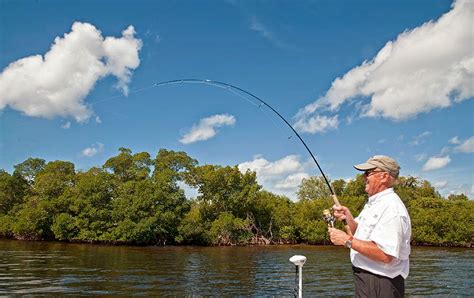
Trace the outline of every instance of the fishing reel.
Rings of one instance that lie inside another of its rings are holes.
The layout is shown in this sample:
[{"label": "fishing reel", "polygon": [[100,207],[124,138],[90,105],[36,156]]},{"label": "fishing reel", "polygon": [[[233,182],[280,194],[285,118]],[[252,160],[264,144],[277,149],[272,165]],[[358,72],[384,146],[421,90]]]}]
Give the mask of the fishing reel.
[{"label": "fishing reel", "polygon": [[334,228],[336,220],[336,218],[333,213],[333,209],[331,208],[332,209],[327,209],[323,210],[323,218],[329,227]]}]

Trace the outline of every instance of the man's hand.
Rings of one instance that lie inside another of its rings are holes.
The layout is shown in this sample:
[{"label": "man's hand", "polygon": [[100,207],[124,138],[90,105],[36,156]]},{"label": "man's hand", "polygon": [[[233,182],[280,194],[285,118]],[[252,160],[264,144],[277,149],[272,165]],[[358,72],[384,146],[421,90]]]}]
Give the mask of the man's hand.
[{"label": "man's hand", "polygon": [[350,218],[352,219],[352,215],[350,211],[347,207],[341,205],[337,206],[338,205],[333,205],[334,215],[339,221]]},{"label": "man's hand", "polygon": [[340,205],[333,205],[334,216],[339,220],[342,221],[342,220],[346,220],[344,223],[347,234],[354,235],[357,229],[358,224],[357,223],[354,219],[350,211],[347,207]]},{"label": "man's hand", "polygon": [[329,228],[328,230],[331,242],[336,245],[344,245],[346,241],[350,239],[350,236],[344,232],[340,230],[333,228]]}]

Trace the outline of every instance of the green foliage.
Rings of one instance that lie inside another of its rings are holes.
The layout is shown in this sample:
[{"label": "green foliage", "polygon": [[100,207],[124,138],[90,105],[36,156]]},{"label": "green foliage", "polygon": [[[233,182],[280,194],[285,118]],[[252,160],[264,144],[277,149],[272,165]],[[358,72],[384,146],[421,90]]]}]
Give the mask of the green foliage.
[{"label": "green foliage", "polygon": [[216,220],[212,222],[210,232],[211,240],[213,244],[222,245],[241,244],[245,244],[249,241],[252,236],[249,226],[248,220],[244,220],[240,218],[237,218],[231,214],[226,212],[222,212]]},{"label": "green foliage", "polygon": [[205,221],[201,213],[201,208],[202,204],[197,202],[193,202],[189,212],[185,214],[178,228],[178,235],[175,239],[177,243],[184,244],[191,244],[206,245],[211,244],[210,226],[211,222]]},{"label": "green foliage", "polygon": [[246,218],[248,212],[250,212],[258,191],[260,190],[260,186],[256,183],[256,173],[248,171],[242,174],[237,167],[223,167],[211,165],[206,165],[194,168],[191,179],[188,180],[190,185],[198,188],[199,192],[198,201],[203,203],[201,212],[207,220],[213,221],[223,212],[227,212],[239,218]]},{"label": "green foliage", "polygon": [[[197,161],[188,156],[185,152],[181,152],[169,151],[164,149],[160,149],[155,159],[153,176],[156,181],[161,181],[166,185],[174,187],[174,189],[177,188],[176,182],[186,180],[191,181],[193,176],[192,173],[194,169],[197,164]],[[191,185],[196,184],[191,182]]]},{"label": "green foliage", "polygon": [[161,244],[172,243],[177,233],[177,228],[186,210],[186,201],[183,190],[171,193],[164,191],[161,185],[155,184],[150,180],[130,181],[121,185],[118,191],[118,197],[114,199],[112,204],[113,208],[112,216],[115,226],[110,230],[112,238],[118,241],[123,242],[142,244],[152,243]]},{"label": "green foliage", "polygon": [[27,193],[29,186],[25,180],[20,176],[14,173],[11,177],[6,171],[0,170],[0,214],[7,214],[14,206],[23,203],[23,198]]},{"label": "green foliage", "polygon": [[14,166],[14,174],[18,175],[22,177],[27,181],[30,183],[33,183],[38,173],[43,170],[46,164],[45,160],[37,158],[29,158],[23,162],[19,164]]},{"label": "green foliage", "polygon": [[55,238],[59,240],[69,240],[74,239],[78,232],[78,228],[74,217],[67,213],[61,213],[55,217],[52,225],[51,229],[54,234]]},{"label": "green foliage", "polygon": [[450,201],[467,201],[470,199],[464,194],[450,194],[447,199]]},{"label": "green foliage", "polygon": [[314,176],[303,180],[301,184],[297,193],[298,199],[302,200],[321,199],[329,197],[331,194],[329,189],[323,177],[321,176]]},{"label": "green foliage", "polygon": [[50,229],[51,223],[51,217],[48,211],[50,202],[42,200],[36,196],[27,198],[25,203],[19,205],[15,213],[16,219],[12,224],[12,232],[15,238],[28,240],[51,239],[52,234]]},{"label": "green foliage", "polygon": [[150,167],[153,163],[149,154],[145,152],[143,152],[132,155],[132,151],[130,149],[121,147],[119,150],[119,155],[111,158],[107,160],[103,167],[108,170],[112,171],[119,181],[125,182],[131,180],[143,179],[147,178],[150,172]]},{"label": "green foliage", "polygon": [[0,237],[9,238],[13,236],[13,224],[14,220],[11,216],[7,215],[0,215]]},{"label": "green foliage", "polygon": [[259,191],[256,196],[251,210],[247,216],[251,221],[254,234],[258,235],[273,242],[290,243],[294,243],[296,240],[293,218],[293,211],[294,203],[286,197],[276,195],[266,191]]},{"label": "green foliage", "polygon": [[62,225],[57,227],[70,227],[64,231],[53,230],[56,236],[63,235],[67,235],[67,238],[61,238],[67,240],[97,241],[104,240],[109,240],[106,235],[110,227],[113,225],[111,211],[111,202],[116,193],[117,187],[114,176],[99,168],[92,168],[84,173],[78,173],[76,176],[76,184],[59,197],[53,200],[53,206],[56,214],[66,213],[71,216],[71,220],[67,226]]},{"label": "green foliage", "polygon": [[[262,190],[257,181],[256,173],[249,171],[242,173],[237,167],[210,165],[198,166],[198,162],[185,153],[161,149],[153,160],[147,152],[134,153],[129,149],[120,147],[118,155],[108,159],[102,167],[94,167],[84,172],[76,172],[73,163],[65,161],[54,161],[46,163],[43,159],[30,158],[16,166],[12,175],[0,169],[0,237],[9,237],[18,239],[99,242],[147,245],[186,244],[211,245],[254,245],[276,243],[297,243],[328,244],[327,225],[322,218],[322,211],[334,205],[323,177],[311,177],[303,181],[299,188],[297,201]],[[474,202],[464,194],[450,195],[445,200],[428,181],[413,177],[401,177],[395,190],[406,204],[412,219],[412,241],[419,244],[472,246],[474,242]],[[342,204],[348,207],[354,216],[358,215],[366,203],[365,182],[363,175],[359,175],[347,182],[341,179],[332,181],[331,186]],[[182,181],[200,192],[194,200],[188,200],[180,187]],[[338,221],[337,227],[342,228],[342,224]]]},{"label": "green foliage", "polygon": [[331,185],[336,196],[342,196],[343,194],[343,192],[347,185],[347,183],[345,180],[341,179],[337,179],[332,182]]},{"label": "green foliage", "polygon": [[367,195],[365,191],[365,179],[363,174],[357,174],[355,178],[349,181],[346,186],[342,192],[342,196],[352,197],[356,197],[363,196],[367,197]]},{"label": "green foliage", "polygon": [[327,230],[327,225],[322,219],[323,210],[330,208],[333,204],[332,199],[327,197],[319,200],[300,200],[295,204],[294,223],[298,240],[304,243],[319,244],[328,243]]},{"label": "green foliage", "polygon": [[74,164],[70,162],[58,161],[54,161],[48,163],[41,171],[37,173],[33,189],[38,194],[43,197],[52,198],[60,196],[67,188],[73,186],[75,181],[75,175]]},{"label": "green foliage", "polygon": [[411,216],[412,224],[412,241],[416,243],[436,245],[436,244],[451,245],[457,244],[460,245],[472,245],[474,242],[474,220],[472,215],[474,211],[474,203],[472,200],[466,201],[450,201],[440,198],[416,198],[410,205],[409,211]]},{"label": "green foliage", "polygon": [[280,229],[279,237],[281,242],[286,243],[296,243],[297,241],[297,237],[296,228],[292,225],[288,226],[282,226]]},{"label": "green foliage", "polygon": [[440,194],[436,190],[428,181],[419,179],[419,178],[408,176],[410,177],[400,177],[398,183],[394,188],[397,193],[404,202],[409,204],[412,199],[415,198],[429,197],[434,198],[441,198]]}]

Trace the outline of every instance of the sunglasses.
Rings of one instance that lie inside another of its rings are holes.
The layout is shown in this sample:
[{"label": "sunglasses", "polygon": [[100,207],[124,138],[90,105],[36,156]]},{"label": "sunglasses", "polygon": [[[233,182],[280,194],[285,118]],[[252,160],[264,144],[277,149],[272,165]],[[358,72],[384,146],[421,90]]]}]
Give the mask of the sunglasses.
[{"label": "sunglasses", "polygon": [[364,172],[364,176],[367,178],[378,173],[382,173],[385,171],[376,170],[372,170],[374,171],[366,171]]}]

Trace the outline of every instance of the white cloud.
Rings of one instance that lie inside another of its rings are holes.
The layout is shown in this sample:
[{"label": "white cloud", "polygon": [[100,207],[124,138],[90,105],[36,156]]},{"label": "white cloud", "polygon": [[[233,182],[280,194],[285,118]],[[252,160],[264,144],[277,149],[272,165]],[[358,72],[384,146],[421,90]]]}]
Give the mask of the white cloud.
[{"label": "white cloud", "polygon": [[426,139],[428,137],[432,134],[430,133],[432,132],[426,131],[419,135],[415,136],[410,143],[411,145],[416,146],[417,146],[423,143]]},{"label": "white cloud", "polygon": [[451,145],[452,144],[457,145],[461,143],[461,142],[458,137],[459,136],[456,136],[452,138],[448,141]]},{"label": "white cloud", "polygon": [[249,169],[256,172],[259,177],[266,180],[278,175],[290,173],[302,170],[303,166],[299,160],[299,156],[295,155],[289,155],[275,162],[271,162],[259,156],[256,156],[253,161],[241,163],[238,167],[241,172],[245,172],[248,168]]},{"label": "white cloud", "polygon": [[293,125],[296,130],[313,134],[318,133],[323,133],[329,130],[337,129],[339,123],[337,115],[331,117],[325,116],[318,115],[308,118],[302,118],[298,119],[296,123]]},{"label": "white cloud", "polygon": [[294,49],[292,46],[286,43],[281,40],[266,26],[261,22],[254,16],[253,16],[250,21],[250,29],[256,32],[262,36],[264,38],[269,41],[273,44],[280,48],[285,49]]},{"label": "white cloud", "polygon": [[[466,0],[459,0],[454,3],[452,9],[435,21],[430,21],[412,30],[408,30],[402,33],[393,41],[389,41],[372,60],[364,62],[333,81],[332,85],[325,95],[300,110],[296,116],[298,122],[307,124],[322,111],[337,112],[341,105],[351,100],[356,101],[359,105],[365,98],[369,98],[370,102],[360,106],[359,112],[361,116],[374,117],[382,117],[398,121],[409,119],[414,117],[420,113],[428,112],[434,109],[449,107],[452,103],[474,98],[474,53],[472,43],[472,33],[474,20],[473,11],[473,2]],[[301,130],[311,132],[311,129]]]},{"label": "white cloud", "polygon": [[438,155],[447,155],[451,152],[451,148],[449,147],[443,147],[441,150],[440,154]]},{"label": "white cloud", "polygon": [[226,114],[219,115],[214,115],[207,118],[201,119],[198,124],[193,126],[179,141],[184,144],[188,144],[209,139],[215,136],[217,132],[216,129],[217,127],[226,126],[230,126],[234,125],[236,121],[234,116]]},{"label": "white cloud", "polygon": [[238,165],[239,171],[244,172],[248,170],[255,171],[257,175],[257,180],[265,189],[281,195],[285,195],[291,198],[296,198],[295,194],[302,180],[309,177],[308,171],[313,169],[313,165],[310,163],[302,163],[299,156],[295,155],[289,155],[281,159],[272,162],[267,160],[261,156],[255,156],[253,160],[248,162],[244,162]]},{"label": "white cloud", "polygon": [[104,144],[100,143],[95,143],[97,144],[94,144],[90,147],[86,148],[81,151],[81,155],[85,157],[92,157],[104,151]]},{"label": "white cloud", "polygon": [[44,56],[36,55],[23,58],[13,62],[0,73],[0,110],[8,106],[29,116],[42,117],[50,119],[56,117],[72,117],[79,122],[87,121],[94,113],[89,106],[85,104],[84,99],[99,80],[109,75],[113,75],[118,79],[117,86],[124,94],[128,94],[128,86],[133,70],[139,66],[140,61],[138,55],[142,42],[134,37],[135,33],[134,27],[130,26],[122,32],[122,38],[103,37],[100,31],[92,25],[87,23],[75,22],[72,26],[71,32],[65,33],[63,37],[56,37],[50,49]]},{"label": "white cloud", "polygon": [[427,162],[424,165],[422,169],[424,171],[430,171],[440,169],[444,167],[449,164],[451,160],[449,156],[444,156],[446,157],[433,157],[429,158]]},{"label": "white cloud", "polygon": [[298,188],[301,183],[303,179],[307,179],[310,177],[309,174],[305,173],[298,173],[287,176],[284,180],[278,182],[275,184],[275,188],[283,190],[294,190]]},{"label": "white cloud", "polygon": [[72,122],[69,121],[65,122],[65,123],[61,125],[61,128],[65,129],[69,129],[71,127],[71,123]]},{"label": "white cloud", "polygon": [[427,159],[427,154],[417,154],[416,156],[415,154],[415,159],[417,162],[421,162]]},{"label": "white cloud", "polygon": [[474,151],[474,136],[471,136],[470,138],[465,141],[460,145],[455,148],[456,150],[456,151],[464,153],[473,153]]},{"label": "white cloud", "polygon": [[437,189],[443,189],[447,187],[448,185],[448,181],[439,181],[435,183],[434,182],[434,187]]}]

